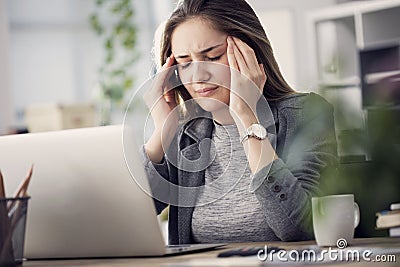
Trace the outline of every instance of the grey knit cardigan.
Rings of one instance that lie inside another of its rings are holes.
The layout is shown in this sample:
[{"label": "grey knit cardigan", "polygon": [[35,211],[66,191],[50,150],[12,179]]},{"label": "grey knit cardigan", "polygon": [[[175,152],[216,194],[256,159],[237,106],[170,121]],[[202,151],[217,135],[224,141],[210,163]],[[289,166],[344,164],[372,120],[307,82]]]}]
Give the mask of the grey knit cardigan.
[{"label": "grey knit cardigan", "polygon": [[[337,149],[332,105],[320,96],[314,93],[295,93],[277,101],[270,101],[269,105],[273,115],[273,123],[276,130],[275,135],[269,134],[270,140],[276,144],[276,151],[279,158],[256,173],[251,181],[250,190],[256,195],[266,215],[267,227],[271,228],[279,240],[286,241],[308,240],[313,238],[311,204],[311,198],[320,194],[320,183],[326,173],[336,168],[337,162]],[[211,137],[214,125],[210,118],[198,118],[187,123],[179,129],[170,149],[175,151],[167,155],[175,155],[174,162],[179,163],[191,159],[208,158],[200,155],[200,141]],[[159,185],[155,177],[160,175],[165,179],[174,184],[187,187],[198,187],[204,184],[205,176],[204,170],[196,172],[190,172],[179,169],[165,156],[160,164],[151,163],[142,147],[141,151],[143,162],[152,190]],[[195,243],[191,233],[191,220],[194,208],[170,205],[169,216],[169,244],[188,244]],[[164,194],[175,200],[181,198],[179,190],[170,190],[164,187]],[[155,199],[156,211],[160,213],[168,205]],[[183,196],[186,202],[196,203],[196,194]]]}]

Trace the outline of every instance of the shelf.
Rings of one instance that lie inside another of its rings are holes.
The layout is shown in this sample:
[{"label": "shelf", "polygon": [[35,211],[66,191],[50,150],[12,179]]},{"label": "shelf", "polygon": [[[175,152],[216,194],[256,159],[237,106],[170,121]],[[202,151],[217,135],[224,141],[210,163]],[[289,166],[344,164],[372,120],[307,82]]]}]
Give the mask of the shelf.
[{"label": "shelf", "polygon": [[383,44],[380,46],[368,47],[360,52],[360,60],[362,83],[362,98],[364,108],[369,106],[378,105],[391,105],[394,103],[400,103],[400,95],[398,90],[400,87],[400,82],[395,79],[400,77],[400,47],[399,43],[391,43]]},{"label": "shelf", "polygon": [[[400,28],[393,25],[400,25],[400,0],[373,0],[369,1],[356,1],[329,7],[309,14],[309,19],[315,24],[329,23],[333,22],[338,25],[343,23],[348,24],[348,21],[354,20],[355,22],[351,31],[354,31],[354,35],[356,47],[361,49],[371,44],[384,40],[384,41],[393,40],[400,37]],[[348,39],[347,35],[344,39]]]},{"label": "shelf", "polygon": [[400,5],[400,0],[382,0],[378,1],[360,1],[350,2],[322,9],[316,12],[315,11],[310,14],[310,18],[316,22],[319,21],[324,21],[338,19],[355,16],[357,14],[361,14],[392,8]]},{"label": "shelf", "polygon": [[365,47],[375,43],[383,40],[387,42],[396,39],[400,40],[400,28],[393,25],[400,25],[400,6],[399,6],[388,9],[384,9],[362,14],[362,21],[363,25],[362,30],[363,42],[363,46]]},{"label": "shelf", "polygon": [[342,79],[339,79],[320,81],[319,84],[320,87],[329,88],[340,88],[355,87],[359,87],[360,85],[360,78],[357,76],[354,76],[346,78]]},{"label": "shelf", "polygon": [[[311,55],[315,55],[312,66],[320,93],[335,106],[335,129],[342,130],[365,127],[365,109],[378,103],[379,98],[384,102],[389,94],[394,94],[396,99],[400,98],[397,88],[400,83],[400,27],[395,26],[400,24],[400,0],[371,0],[367,1],[355,1],[343,4],[335,5],[309,13],[307,18],[310,25],[309,37],[312,43],[309,47]],[[379,89],[375,83],[385,78],[390,80],[391,86],[386,90],[381,85]]]},{"label": "shelf", "polygon": [[339,89],[336,87],[326,88],[320,92],[323,97],[334,106],[334,111],[335,127],[337,131],[341,130],[354,129],[362,129],[364,126],[364,115],[362,110],[361,95],[361,91],[360,87],[350,87],[343,87]]},{"label": "shelf", "polygon": [[[342,80],[342,77],[347,77],[358,76],[358,71],[359,67],[358,62],[358,53],[355,35],[355,22],[354,18],[350,17],[345,19],[321,22],[315,24],[317,47],[318,50],[317,55],[317,60],[318,68],[321,70],[319,78],[321,81]],[[350,84],[354,85],[358,82],[350,82]]]},{"label": "shelf", "polygon": [[387,109],[394,110],[392,111],[398,112],[399,116],[400,114],[400,105],[393,105],[395,106],[385,107],[377,106],[367,107],[366,110],[369,111],[378,111],[383,109],[381,108]]},{"label": "shelf", "polygon": [[400,70],[396,70],[394,71],[389,71],[366,74],[364,78],[364,82],[368,84],[374,84],[379,82],[383,79],[392,77],[393,76],[400,75]]}]

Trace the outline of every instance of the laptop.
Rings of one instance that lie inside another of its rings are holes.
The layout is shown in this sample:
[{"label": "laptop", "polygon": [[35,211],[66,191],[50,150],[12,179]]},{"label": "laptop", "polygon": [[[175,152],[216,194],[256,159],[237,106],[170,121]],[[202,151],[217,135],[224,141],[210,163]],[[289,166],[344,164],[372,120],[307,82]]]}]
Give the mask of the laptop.
[{"label": "laptop", "polygon": [[[141,189],[148,191],[147,179],[136,142],[134,129],[118,125],[27,134],[4,136],[0,137],[0,168],[5,178],[7,194],[11,195],[25,177],[30,166],[34,163],[34,170],[28,192],[31,197],[29,201],[25,241],[24,256],[29,259],[42,258],[122,257],[139,256],[156,256],[215,248],[224,244],[202,244],[167,247],[160,228],[152,198]],[[134,180],[124,160],[129,160],[135,168],[135,178]],[[124,155],[124,149],[131,152]]]}]

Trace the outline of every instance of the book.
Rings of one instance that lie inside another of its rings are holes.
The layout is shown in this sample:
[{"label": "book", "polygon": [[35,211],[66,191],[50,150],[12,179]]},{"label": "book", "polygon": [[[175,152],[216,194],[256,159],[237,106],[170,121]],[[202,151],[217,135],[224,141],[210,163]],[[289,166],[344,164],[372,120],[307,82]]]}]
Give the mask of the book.
[{"label": "book", "polygon": [[376,213],[377,218],[376,223],[376,228],[378,229],[396,227],[400,227],[400,210],[391,210],[387,211],[383,211]]},{"label": "book", "polygon": [[400,237],[400,227],[392,227],[394,228],[390,228],[389,231],[389,236],[392,237]]},{"label": "book", "polygon": [[390,210],[400,210],[400,203],[394,203],[390,205]]}]

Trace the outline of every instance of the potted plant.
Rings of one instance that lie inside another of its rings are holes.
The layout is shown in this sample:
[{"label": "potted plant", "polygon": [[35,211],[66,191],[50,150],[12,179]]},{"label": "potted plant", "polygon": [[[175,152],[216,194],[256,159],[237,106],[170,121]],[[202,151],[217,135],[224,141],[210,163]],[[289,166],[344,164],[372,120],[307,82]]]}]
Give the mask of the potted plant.
[{"label": "potted plant", "polygon": [[101,125],[107,125],[112,123],[112,114],[114,109],[125,110],[126,106],[124,99],[126,92],[131,89],[134,83],[134,78],[132,66],[138,58],[138,54],[136,50],[137,36],[137,28],[133,21],[134,15],[134,8],[131,0],[96,0],[95,3],[96,8],[89,18],[91,29],[98,35],[102,42],[105,56],[103,61],[98,70],[98,80],[101,102]]}]

